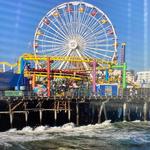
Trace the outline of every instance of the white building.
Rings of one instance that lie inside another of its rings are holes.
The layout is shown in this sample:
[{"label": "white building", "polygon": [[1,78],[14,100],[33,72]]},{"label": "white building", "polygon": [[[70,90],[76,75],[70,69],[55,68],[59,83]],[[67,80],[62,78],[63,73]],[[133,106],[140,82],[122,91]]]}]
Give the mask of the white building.
[{"label": "white building", "polygon": [[146,88],[150,88],[150,71],[140,71],[142,72],[137,72],[137,81],[135,81],[139,84],[140,84],[141,87]]}]

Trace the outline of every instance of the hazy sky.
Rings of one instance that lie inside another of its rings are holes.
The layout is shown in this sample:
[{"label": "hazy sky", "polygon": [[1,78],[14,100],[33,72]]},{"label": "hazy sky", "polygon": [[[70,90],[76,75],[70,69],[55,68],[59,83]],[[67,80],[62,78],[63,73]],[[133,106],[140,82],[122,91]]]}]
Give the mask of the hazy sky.
[{"label": "hazy sky", "polygon": [[[126,58],[129,69],[141,70],[148,69],[150,70],[150,14],[150,0],[85,0],[85,2],[90,3],[98,7],[107,14],[114,26],[116,30],[118,38],[119,43],[125,42],[127,43],[126,54]],[[0,0],[0,61],[8,61],[12,63],[16,62],[19,56],[24,53],[33,53],[32,44],[35,30],[39,22],[42,18],[49,10],[58,5],[69,0]],[[118,47],[118,52],[120,51],[120,47]]]}]

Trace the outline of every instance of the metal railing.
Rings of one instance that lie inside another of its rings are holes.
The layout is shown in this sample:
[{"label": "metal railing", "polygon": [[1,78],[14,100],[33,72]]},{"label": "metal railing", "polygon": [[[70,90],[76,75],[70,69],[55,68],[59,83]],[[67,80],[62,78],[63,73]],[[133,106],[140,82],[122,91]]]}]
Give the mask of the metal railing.
[{"label": "metal railing", "polygon": [[[99,92],[93,93],[92,88],[93,87],[89,87],[83,86],[82,87],[74,88],[62,89],[61,91],[53,90],[51,88],[51,94],[52,98],[54,96],[65,97],[63,96],[68,97],[84,97],[97,96],[101,96]],[[123,93],[119,94],[121,93],[119,91],[118,96],[126,96],[135,97],[133,96],[140,97],[150,97],[150,88],[139,88],[137,89],[125,89]],[[39,96],[44,96],[42,95],[38,95],[32,91],[21,91],[23,94],[23,96],[32,96],[30,97]],[[0,91],[0,97],[6,96],[5,91]]]}]

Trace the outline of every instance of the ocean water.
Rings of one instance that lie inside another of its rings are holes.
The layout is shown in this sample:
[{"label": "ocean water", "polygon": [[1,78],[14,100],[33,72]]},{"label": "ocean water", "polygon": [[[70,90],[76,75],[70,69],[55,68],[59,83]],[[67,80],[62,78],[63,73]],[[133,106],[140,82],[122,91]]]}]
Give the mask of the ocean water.
[{"label": "ocean water", "polygon": [[73,123],[69,123],[64,125],[60,127],[55,127],[41,126],[34,128],[34,129],[30,127],[26,127],[21,130],[11,129],[5,132],[0,132],[0,150],[57,150],[129,150],[150,150],[150,122],[142,122],[138,121],[130,122],[125,122],[109,123],[112,121],[108,120],[100,124],[91,125],[76,127]]}]

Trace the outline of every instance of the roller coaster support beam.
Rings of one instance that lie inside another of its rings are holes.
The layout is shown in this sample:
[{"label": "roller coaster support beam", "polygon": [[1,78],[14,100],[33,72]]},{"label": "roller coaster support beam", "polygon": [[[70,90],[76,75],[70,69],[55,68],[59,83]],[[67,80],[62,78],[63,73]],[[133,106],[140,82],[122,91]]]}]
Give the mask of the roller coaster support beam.
[{"label": "roller coaster support beam", "polygon": [[5,67],[10,67],[11,70],[18,65],[16,64],[18,63],[12,64],[11,64],[7,62],[0,62],[0,65],[2,65],[2,71],[5,72],[7,68]]},{"label": "roller coaster support beam", "polygon": [[5,64],[3,64],[3,72],[7,71],[6,70]]},{"label": "roller coaster support beam", "polygon": [[20,68],[19,72],[20,74],[24,73],[24,59],[22,58],[20,58]]},{"label": "roller coaster support beam", "polygon": [[93,63],[93,94],[97,93],[96,92],[96,60],[94,60]]},{"label": "roller coaster support beam", "polygon": [[20,60],[20,67],[19,65],[20,68],[20,72],[19,70],[20,75],[17,82],[17,90],[19,90],[20,86],[20,81],[23,80],[24,76],[24,72],[25,66],[26,64],[24,59],[22,57]]},{"label": "roller coaster support beam", "polygon": [[51,61],[49,57],[47,59],[47,81],[48,79],[47,86],[47,93],[49,98],[51,96],[50,92],[51,88],[50,81],[50,75],[51,65]]},{"label": "roller coaster support beam", "polygon": [[109,74],[108,69],[106,69],[105,80],[108,81],[109,79]]},{"label": "roller coaster support beam", "polygon": [[125,59],[126,54],[125,52],[126,48],[126,43],[122,43],[121,54],[121,64],[123,64],[127,61],[125,60],[126,58]]},{"label": "roller coaster support beam", "polygon": [[36,74],[33,74],[32,77],[32,89],[36,88],[35,87],[36,79]]},{"label": "roller coaster support beam", "polygon": [[122,85],[123,89],[125,89],[127,85],[126,78],[126,74],[127,64],[125,63],[121,64],[123,65],[119,65],[111,66],[112,69],[122,69],[123,76],[122,77]]},{"label": "roller coaster support beam", "polygon": [[123,65],[123,89],[125,89],[127,85],[126,80],[126,72],[127,66],[125,62]]}]

